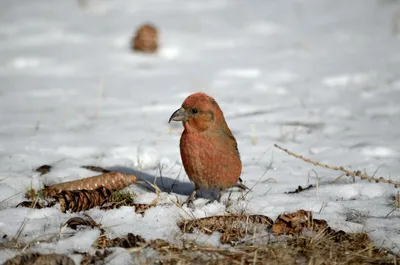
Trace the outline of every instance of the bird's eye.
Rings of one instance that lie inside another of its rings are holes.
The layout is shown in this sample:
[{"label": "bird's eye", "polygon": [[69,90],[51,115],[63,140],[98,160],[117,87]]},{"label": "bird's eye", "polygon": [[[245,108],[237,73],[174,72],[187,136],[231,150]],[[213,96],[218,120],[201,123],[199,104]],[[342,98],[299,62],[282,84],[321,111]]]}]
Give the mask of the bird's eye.
[{"label": "bird's eye", "polygon": [[197,114],[198,113],[198,109],[193,109],[191,110],[192,114]]}]

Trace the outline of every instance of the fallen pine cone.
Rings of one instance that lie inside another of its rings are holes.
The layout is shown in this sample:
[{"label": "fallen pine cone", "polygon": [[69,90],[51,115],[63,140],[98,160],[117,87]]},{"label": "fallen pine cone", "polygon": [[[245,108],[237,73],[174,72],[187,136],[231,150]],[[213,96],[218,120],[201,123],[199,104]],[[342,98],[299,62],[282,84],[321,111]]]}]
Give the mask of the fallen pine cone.
[{"label": "fallen pine cone", "polygon": [[131,45],[133,50],[148,53],[153,53],[157,51],[158,45],[158,34],[157,30],[154,25],[148,24],[143,24],[138,28],[134,37],[133,37]]},{"label": "fallen pine cone", "polygon": [[262,229],[268,229],[272,227],[273,221],[269,217],[261,215],[222,215],[190,220],[183,220],[177,223],[182,232],[193,233],[195,229],[207,234],[211,234],[214,232],[220,232],[221,234],[220,239],[221,243],[232,243],[232,241],[237,241],[241,238],[248,234],[252,234],[258,232]]},{"label": "fallen pine cone", "polygon": [[304,229],[312,230],[313,231],[318,232],[326,230],[330,230],[325,220],[313,219],[311,211],[299,210],[297,212],[288,214],[282,214],[278,216],[278,217],[272,226],[272,229],[275,234],[288,234],[293,235],[302,233]]},{"label": "fallen pine cone", "polygon": [[77,212],[81,211],[88,210],[94,207],[103,205],[106,201],[107,202],[111,197],[112,192],[104,187],[101,187],[95,190],[66,190],[62,191],[54,196],[53,197],[56,201],[60,203],[62,213],[68,211],[66,210],[70,210],[73,212]]},{"label": "fallen pine cone", "polygon": [[269,217],[261,215],[222,215],[218,216],[214,216],[197,219],[187,220],[183,220],[178,223],[179,228],[184,232],[192,233],[196,228],[206,233],[210,234],[214,232],[214,231],[223,232],[227,229],[234,227],[239,228],[244,225],[253,224],[262,224],[269,228],[272,226],[273,222]]},{"label": "fallen pine cone", "polygon": [[78,180],[66,182],[46,187],[43,191],[44,197],[53,197],[57,194],[63,191],[70,190],[94,190],[100,187],[104,187],[110,190],[116,190],[121,189],[137,181],[137,176],[130,174],[125,174],[118,172],[108,172],[100,175]]}]

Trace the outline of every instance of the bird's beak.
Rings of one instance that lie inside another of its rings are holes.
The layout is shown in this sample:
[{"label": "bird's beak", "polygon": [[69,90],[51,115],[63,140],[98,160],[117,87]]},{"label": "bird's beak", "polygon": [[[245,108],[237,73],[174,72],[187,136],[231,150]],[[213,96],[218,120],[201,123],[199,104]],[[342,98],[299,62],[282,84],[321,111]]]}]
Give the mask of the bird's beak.
[{"label": "bird's beak", "polygon": [[175,111],[171,116],[169,120],[169,124],[172,121],[187,121],[188,117],[186,112],[184,108],[182,106],[181,108]]}]

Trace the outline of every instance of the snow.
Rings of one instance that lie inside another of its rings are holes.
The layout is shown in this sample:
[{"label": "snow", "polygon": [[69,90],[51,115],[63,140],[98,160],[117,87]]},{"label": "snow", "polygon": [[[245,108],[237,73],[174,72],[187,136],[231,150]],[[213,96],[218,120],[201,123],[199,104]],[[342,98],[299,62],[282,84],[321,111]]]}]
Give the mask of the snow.
[{"label": "snow", "polygon": [[[316,167],[289,156],[273,147],[275,143],[314,160],[400,181],[400,63],[399,36],[392,26],[400,9],[400,1],[371,0],[229,1],[225,0],[189,1],[122,1],[88,0],[55,2],[40,0],[27,2],[3,0],[0,18],[0,236],[0,244],[14,237],[23,222],[27,224],[17,240],[29,242],[58,235],[61,240],[31,245],[29,249],[45,253],[66,253],[77,262],[82,258],[73,251],[94,251],[91,245],[98,235],[97,230],[77,231],[60,228],[68,219],[82,214],[61,213],[58,207],[36,210],[13,207],[23,200],[25,190],[95,175],[79,166],[94,165],[137,174],[171,193],[162,193],[159,204],[141,216],[128,207],[106,211],[92,209],[86,212],[97,222],[101,223],[111,237],[134,233],[149,239],[161,238],[178,245],[184,240],[191,239],[212,245],[218,245],[218,233],[208,236],[200,234],[182,235],[175,223],[180,219],[224,214],[228,211],[267,215],[273,219],[283,212],[292,212],[300,209],[311,210],[316,218],[325,219],[332,228],[347,231],[368,231],[376,244],[400,253],[400,211],[396,210],[386,217],[393,209],[389,198],[398,190],[389,185],[342,177],[338,172]],[[213,96],[223,109],[228,123],[237,139],[244,167],[242,177],[246,185],[253,188],[244,201],[239,199],[240,193],[234,191],[231,195],[235,203],[227,209],[224,203],[207,203],[206,199],[196,199],[194,208],[178,208],[175,203],[184,201],[193,188],[181,166],[178,144],[182,126],[176,123],[168,124],[168,117],[179,107],[186,96],[197,91],[203,91]],[[160,52],[156,55],[134,54],[129,49],[130,37],[138,25],[148,21],[154,23],[160,31]],[[138,202],[150,203],[156,196],[145,189],[134,185],[127,189],[138,195]],[[130,253],[117,248],[108,264],[129,264]],[[296,194],[284,194],[300,186],[317,183],[319,187]],[[0,263],[20,253],[10,248],[0,251]],[[54,166],[48,174],[41,176],[33,170],[44,163]]]}]

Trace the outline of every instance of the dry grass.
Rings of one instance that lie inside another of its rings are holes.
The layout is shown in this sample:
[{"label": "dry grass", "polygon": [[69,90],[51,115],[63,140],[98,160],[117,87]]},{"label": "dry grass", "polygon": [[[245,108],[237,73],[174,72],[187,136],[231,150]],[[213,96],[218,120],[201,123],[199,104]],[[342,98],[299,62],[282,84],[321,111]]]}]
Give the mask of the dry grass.
[{"label": "dry grass", "polygon": [[[335,264],[399,264],[400,256],[386,251],[375,246],[371,241],[366,233],[346,233],[342,231],[335,232],[328,227],[322,228],[312,224],[318,220],[312,218],[311,214],[306,211],[301,210],[292,214],[281,214],[273,224],[280,224],[284,221],[287,227],[303,227],[289,232],[280,232],[276,234],[275,229],[271,228],[271,220],[264,216],[217,216],[205,218],[181,221],[177,224],[181,229],[183,233],[199,231],[208,234],[215,232],[221,233],[220,243],[231,243],[223,235],[231,236],[230,232],[246,230],[244,240],[236,240],[235,244],[218,247],[202,245],[194,241],[186,241],[178,246],[161,239],[147,241],[137,235],[129,234],[124,237],[110,239],[102,226],[86,215],[86,218],[74,217],[65,224],[73,229],[100,229],[101,235],[93,246],[100,249],[95,255],[84,255],[85,264],[103,264],[105,257],[111,257],[113,251],[110,247],[120,247],[125,248],[130,252],[134,259],[140,261],[140,264],[275,264],[283,265],[288,264],[322,264],[326,265]],[[8,246],[4,245],[0,247],[24,249],[28,246],[21,245]],[[250,225],[258,224],[257,230],[249,229]],[[54,238],[45,240],[54,242]],[[253,240],[263,238],[265,240]]]},{"label": "dry grass", "polygon": [[[262,244],[240,245],[229,248],[219,248],[199,245],[194,242],[188,242],[182,247],[174,246],[163,240],[152,240],[148,242],[141,242],[133,248],[129,248],[130,252],[146,264],[258,264],[323,264],[327,265],[334,264],[398,264],[400,257],[388,253],[373,246],[366,233],[349,233],[333,236],[321,236],[321,234],[315,234],[311,236],[299,236],[288,238],[283,236],[271,243]],[[159,256],[152,258],[145,258],[143,254],[150,249],[155,250]],[[125,247],[122,243],[117,245],[121,247]],[[114,243],[119,240],[113,240]],[[126,246],[132,246],[130,243]]]},{"label": "dry grass", "polygon": [[[240,231],[251,223],[256,223],[260,225],[259,230],[249,234],[252,238],[264,236],[264,240],[241,240],[230,246],[226,245],[219,247],[214,247],[200,244],[194,241],[183,241],[180,246],[171,244],[161,239],[146,241],[138,235],[129,234],[124,237],[104,240],[103,247],[122,247],[127,249],[135,259],[140,260],[140,264],[199,264],[203,265],[210,264],[277,264],[281,265],[288,264],[322,264],[326,265],[335,264],[398,264],[400,256],[378,248],[373,244],[366,233],[347,233],[330,229],[325,221],[321,220],[325,225],[318,227],[308,222],[316,222],[308,211],[300,210],[292,214],[283,214],[278,217],[274,224],[278,224],[285,220],[288,228],[297,226],[304,228],[288,233],[280,233],[272,235],[271,221],[268,217],[260,216],[219,216],[181,221],[177,224],[184,233],[197,231],[208,234],[218,231],[221,235],[220,239],[221,243],[229,243],[224,236]],[[157,255],[145,255],[150,251],[155,251]],[[302,223],[299,218],[303,219],[308,218]],[[265,237],[265,233],[269,234],[269,238]]]}]

